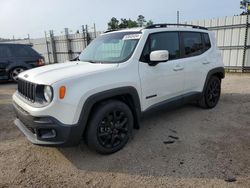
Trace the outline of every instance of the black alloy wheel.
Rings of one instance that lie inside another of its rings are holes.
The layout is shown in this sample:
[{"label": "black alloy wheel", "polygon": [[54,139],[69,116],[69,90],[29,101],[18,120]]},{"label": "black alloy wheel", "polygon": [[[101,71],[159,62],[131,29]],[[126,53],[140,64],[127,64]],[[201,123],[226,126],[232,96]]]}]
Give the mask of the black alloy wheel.
[{"label": "black alloy wheel", "polygon": [[211,107],[215,107],[218,102],[220,97],[221,91],[221,84],[219,79],[218,78],[214,78],[210,80],[206,93],[206,101],[208,106]]},{"label": "black alloy wheel", "polygon": [[128,105],[121,101],[117,100],[109,100],[105,101],[98,105],[92,113],[90,121],[89,121],[85,136],[87,144],[92,149],[102,154],[110,154],[115,152],[121,149],[125,146],[132,135],[132,131],[134,123],[133,115]]},{"label": "black alloy wheel", "polygon": [[114,110],[106,114],[100,123],[99,126],[97,133],[98,139],[102,146],[106,148],[112,148],[118,146],[124,142],[128,136],[129,132],[128,126],[128,117],[123,111],[114,109]]},{"label": "black alloy wheel", "polygon": [[214,108],[217,104],[220,98],[221,92],[221,80],[216,76],[212,76],[209,80],[207,84],[203,93],[203,94],[202,98],[198,101],[199,106],[203,108],[208,108],[206,109]]}]

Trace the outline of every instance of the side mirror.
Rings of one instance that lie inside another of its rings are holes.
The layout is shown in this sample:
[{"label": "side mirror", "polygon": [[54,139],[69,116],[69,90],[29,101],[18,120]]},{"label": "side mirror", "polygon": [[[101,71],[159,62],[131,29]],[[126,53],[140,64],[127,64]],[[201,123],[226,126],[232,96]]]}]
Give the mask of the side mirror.
[{"label": "side mirror", "polygon": [[161,62],[165,62],[169,60],[169,51],[167,50],[159,50],[155,51],[152,51],[150,54],[150,60],[152,63],[156,63],[156,64]]}]

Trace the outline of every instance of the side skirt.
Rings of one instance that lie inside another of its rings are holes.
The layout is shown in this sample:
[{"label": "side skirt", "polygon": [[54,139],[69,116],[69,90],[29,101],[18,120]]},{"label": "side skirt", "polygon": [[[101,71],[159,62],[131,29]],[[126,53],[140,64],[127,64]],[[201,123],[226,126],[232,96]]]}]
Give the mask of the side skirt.
[{"label": "side skirt", "polygon": [[174,109],[178,107],[183,106],[183,105],[194,101],[197,100],[201,99],[202,95],[202,92],[192,92],[187,94],[179,96],[169,99],[166,100],[161,102],[154,105],[153,105],[144,111],[142,113],[142,118],[154,113],[156,113],[163,110],[169,110]]}]

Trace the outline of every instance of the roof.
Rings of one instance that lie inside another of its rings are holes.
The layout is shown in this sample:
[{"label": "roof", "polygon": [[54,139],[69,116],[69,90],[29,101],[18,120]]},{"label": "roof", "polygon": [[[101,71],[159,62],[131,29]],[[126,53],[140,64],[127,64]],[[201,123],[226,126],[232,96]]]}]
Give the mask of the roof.
[{"label": "roof", "polygon": [[155,24],[145,27],[129,28],[125,29],[117,30],[106,31],[105,33],[116,32],[139,32],[143,30],[156,29],[167,29],[174,30],[172,29],[185,30],[191,30],[208,31],[208,29],[204,27],[196,25],[180,24],[162,23],[164,24]]},{"label": "roof", "polygon": [[105,33],[120,32],[139,32],[143,29],[145,28],[142,27],[139,27],[135,28],[128,28],[117,30],[109,30],[104,32],[105,35]]}]

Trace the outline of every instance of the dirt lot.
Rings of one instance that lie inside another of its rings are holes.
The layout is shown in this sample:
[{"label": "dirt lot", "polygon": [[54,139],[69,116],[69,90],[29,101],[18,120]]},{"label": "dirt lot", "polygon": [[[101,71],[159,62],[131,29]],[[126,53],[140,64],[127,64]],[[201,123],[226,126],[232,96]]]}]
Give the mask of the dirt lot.
[{"label": "dirt lot", "polygon": [[[75,187],[190,187],[250,187],[250,75],[239,75],[229,74],[223,82],[223,91],[220,102],[216,108],[211,110],[203,110],[192,105],[188,105],[172,111],[164,111],[143,120],[141,129],[135,132],[134,137],[124,149],[113,155],[105,156],[97,154],[89,150],[83,142],[79,147],[67,148],[51,148],[35,146],[29,143],[26,139],[13,124],[14,116],[11,104],[11,95],[17,87],[12,83],[1,83],[0,88],[0,187],[14,187],[18,186],[35,187],[60,187],[64,186]],[[228,177],[235,177],[238,181],[231,183],[224,182]],[[176,140],[171,144],[163,143],[170,140]],[[179,137],[179,139],[169,138],[169,136]]]}]

